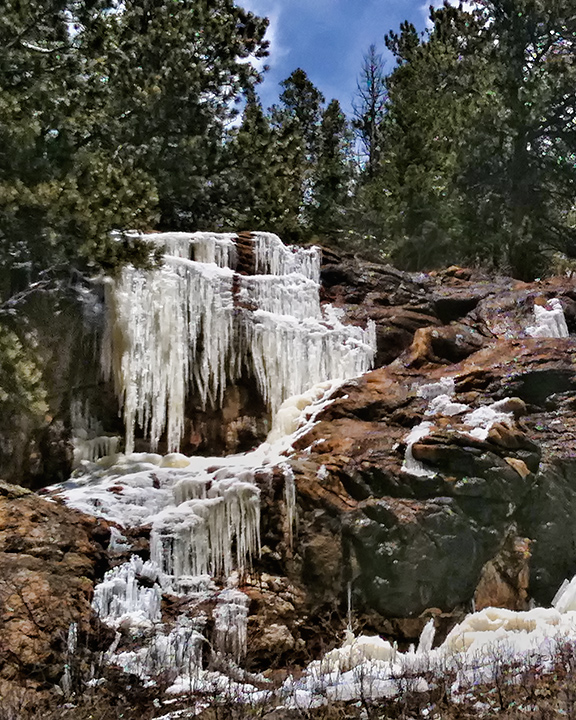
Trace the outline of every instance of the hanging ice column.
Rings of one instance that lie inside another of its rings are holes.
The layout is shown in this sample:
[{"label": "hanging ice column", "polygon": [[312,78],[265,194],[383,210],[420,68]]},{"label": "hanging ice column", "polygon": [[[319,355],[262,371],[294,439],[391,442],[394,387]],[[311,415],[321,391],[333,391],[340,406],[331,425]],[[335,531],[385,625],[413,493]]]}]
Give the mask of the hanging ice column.
[{"label": "hanging ice column", "polygon": [[330,379],[356,377],[371,368],[375,351],[375,329],[372,322],[367,329],[341,324],[339,312],[330,306],[321,309],[319,298],[320,252],[318,248],[294,249],[284,246],[277,236],[263,232],[253,236],[256,275],[236,275],[236,236],[229,234],[189,233],[164,233],[144,236],[146,240],[165,247],[164,265],[156,271],[141,271],[127,266],[117,281],[110,281],[107,288],[107,330],[102,355],[103,369],[114,381],[123,409],[126,428],[126,452],[132,452],[136,424],[141,427],[155,448],[165,431],[169,450],[177,450],[183,433],[186,394],[197,393],[204,406],[221,402],[226,385],[237,380],[243,372],[255,377],[262,395],[273,413],[288,396],[299,394],[314,384]]}]

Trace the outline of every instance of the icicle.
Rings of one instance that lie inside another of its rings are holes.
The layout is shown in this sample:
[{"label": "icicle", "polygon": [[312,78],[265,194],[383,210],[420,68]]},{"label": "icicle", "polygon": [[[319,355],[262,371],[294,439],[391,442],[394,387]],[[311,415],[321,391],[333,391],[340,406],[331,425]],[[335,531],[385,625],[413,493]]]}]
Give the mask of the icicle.
[{"label": "icicle", "polygon": [[117,454],[120,441],[120,437],[116,436],[99,436],[91,438],[82,438],[77,435],[72,438],[74,457],[73,464],[76,468],[83,462],[93,463],[98,459],[104,457]]},{"label": "icicle", "polygon": [[73,665],[78,643],[78,628],[77,623],[73,622],[69,626],[67,641],[66,659],[63,676],[61,682],[63,692],[66,697],[72,694],[73,686]]},{"label": "icicle", "polygon": [[126,452],[132,452],[136,425],[143,429],[154,449],[165,431],[169,451],[177,450],[183,433],[185,401],[189,390],[197,394],[204,405],[221,403],[226,385],[237,380],[244,370],[256,378],[260,392],[273,413],[288,396],[299,394],[315,383],[335,378],[356,377],[372,366],[376,346],[375,325],[371,321],[366,329],[341,324],[342,312],[328,305],[320,309],[319,286],[320,250],[285,247],[277,236],[259,232],[254,241],[256,268],[260,275],[234,278],[235,248],[233,235],[165,233],[142,237],[165,248],[164,266],[158,271],[142,272],[128,266],[116,282],[109,282],[106,289],[107,323],[101,359],[104,375],[113,379],[123,411],[126,428]]},{"label": "icicle", "polygon": [[430,619],[426,624],[423,629],[420,636],[418,646],[416,652],[419,654],[428,654],[431,652],[435,635],[434,619]]},{"label": "icicle", "polygon": [[142,678],[157,677],[168,670],[190,677],[196,676],[202,672],[202,648],[206,641],[202,632],[205,622],[205,617],[200,616],[193,619],[180,615],[175,626],[168,632],[159,628],[155,632],[149,644],[135,651],[111,654],[109,661],[121,667],[125,672],[135,674]]},{"label": "icicle", "polygon": [[352,632],[352,582],[348,580],[347,587],[347,631]]},{"label": "icicle", "polygon": [[113,378],[123,408],[126,430],[126,452],[132,452],[136,423],[150,436],[152,447],[156,447],[165,428],[169,450],[178,450],[183,430],[185,398],[191,384],[198,393],[203,403],[216,402],[222,397],[227,379],[237,379],[241,368],[241,358],[236,353],[237,342],[234,333],[234,309],[232,295],[233,272],[229,269],[193,262],[185,258],[168,256],[161,271],[142,272],[130,267],[124,269],[119,280],[107,292],[108,321],[102,356],[102,365],[106,375]]},{"label": "icicle", "polygon": [[333,308],[325,307],[326,318],[321,321],[311,318],[297,320],[290,316],[279,316],[260,310],[253,312],[253,321],[246,327],[247,345],[251,354],[251,362],[260,391],[274,413],[286,398],[299,394],[311,386],[329,379],[356,377],[365,373],[372,366],[375,350],[375,326],[371,321],[366,331],[359,327],[342,325]]},{"label": "icicle", "polygon": [[[108,624],[114,627],[125,625],[146,627],[160,620],[161,614],[161,589],[158,583],[159,574],[158,568],[149,562],[145,563],[142,559],[133,555],[130,561],[111,570],[106,573],[103,581],[95,587],[92,606],[98,617]],[[146,578],[147,584],[153,583],[151,587],[140,585],[139,578]]]},{"label": "icicle", "polygon": [[287,464],[283,463],[280,468],[284,477],[284,498],[286,510],[286,525],[288,541],[288,546],[291,550],[293,546],[293,539],[294,529],[298,522],[296,499],[296,490],[294,474],[291,467]]},{"label": "icicle", "polygon": [[[175,487],[178,499],[183,499],[188,494],[201,496],[195,499],[181,501],[176,507],[169,507],[158,515],[154,522],[151,535],[151,556],[166,574],[174,577],[203,575],[228,576],[235,566],[241,573],[246,571],[252,557],[260,552],[260,492],[258,487],[251,482],[234,477],[211,482],[209,489],[201,487],[201,483],[186,481]],[[236,549],[235,557],[232,553],[234,541]]]},{"label": "icicle", "polygon": [[215,622],[214,627],[214,645],[217,652],[231,656],[238,662],[246,653],[248,604],[248,597],[243,593],[235,589],[227,589],[220,594],[217,605],[213,613]]},{"label": "icicle", "polygon": [[73,466],[77,467],[84,461],[91,463],[102,457],[116,454],[120,440],[119,436],[110,436],[104,435],[102,426],[92,415],[88,401],[83,402],[76,398],[70,404],[70,421],[72,433],[72,442],[74,453]]},{"label": "icicle", "polygon": [[318,247],[304,248],[292,248],[285,246],[277,235],[270,233],[260,233],[254,233],[254,242],[256,261],[256,272],[261,274],[280,275],[288,275],[292,273],[299,273],[318,283],[320,278],[320,271],[321,253]]}]

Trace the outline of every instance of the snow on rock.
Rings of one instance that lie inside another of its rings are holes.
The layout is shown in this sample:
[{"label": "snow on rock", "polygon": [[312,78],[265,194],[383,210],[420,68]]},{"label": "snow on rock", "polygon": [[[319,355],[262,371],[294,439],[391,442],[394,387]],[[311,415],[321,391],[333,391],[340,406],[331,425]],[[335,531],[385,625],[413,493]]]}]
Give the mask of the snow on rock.
[{"label": "snow on rock", "polygon": [[459,693],[477,684],[494,682],[504,663],[508,665],[507,676],[512,683],[518,681],[529,668],[542,668],[548,666],[566,642],[574,642],[576,635],[576,610],[560,608],[565,601],[565,608],[572,608],[576,583],[575,577],[570,583],[565,583],[557,595],[554,608],[535,608],[529,611],[514,611],[498,608],[489,608],[469,615],[452,630],[440,646],[433,648],[434,628],[432,620],[424,627],[416,650],[412,647],[406,652],[400,652],[384,638],[364,636],[356,637],[348,630],[342,646],[327,653],[322,659],[309,664],[300,679],[288,678],[283,687],[288,707],[309,708],[333,699],[348,700],[362,698],[394,697],[407,691],[422,692],[429,689],[428,681],[443,678],[447,672],[453,672],[456,678],[450,690],[456,700]]},{"label": "snow on rock", "polygon": [[235,235],[202,233],[166,233],[142,237],[165,248],[164,265],[156,271],[143,271],[127,266],[116,281],[108,281],[106,291],[107,323],[101,358],[104,375],[113,379],[123,410],[126,429],[126,452],[132,452],[136,426],[141,427],[155,448],[165,431],[169,449],[177,451],[183,431],[185,399],[190,390],[198,395],[204,406],[221,402],[226,385],[238,379],[244,370],[255,377],[261,394],[274,413],[287,397],[304,392],[310,386],[330,379],[356,377],[371,368],[376,348],[375,324],[371,322],[366,329],[342,324],[340,312],[329,306],[321,308],[319,298],[320,251],[316,248],[292,249],[284,246],[277,236],[259,232],[254,239],[257,276],[235,276]]},{"label": "snow on rock", "polygon": [[470,435],[480,440],[486,440],[489,432],[492,426],[497,423],[501,423],[510,424],[513,420],[513,413],[505,409],[509,406],[509,398],[504,399],[485,406],[481,406],[464,417],[463,421],[466,426],[474,428],[470,431]]},{"label": "snow on rock", "polygon": [[554,338],[561,338],[568,337],[569,335],[564,313],[563,307],[559,299],[553,298],[547,302],[545,306],[534,304],[534,315],[535,325],[526,328],[526,333],[531,337]]},{"label": "snow on rock", "polygon": [[455,382],[453,378],[447,377],[443,377],[438,382],[425,384],[422,385],[417,388],[417,396],[430,401],[437,397],[444,395],[451,397],[455,394]]},{"label": "snow on rock", "polygon": [[433,470],[426,468],[424,464],[413,457],[412,446],[417,442],[428,435],[434,424],[428,421],[424,421],[415,426],[406,437],[405,441],[407,445],[405,454],[405,458],[402,465],[402,471],[418,477],[432,477],[436,474]]},{"label": "snow on rock", "polygon": [[442,394],[434,397],[430,402],[428,407],[425,412],[426,415],[432,415],[455,416],[465,412],[470,409],[468,405],[461,403],[457,403],[452,401],[449,395]]},{"label": "snow on rock", "polygon": [[569,581],[567,578],[563,583],[554,597],[552,601],[552,606],[556,608],[561,614],[570,611],[576,611],[576,576]]}]

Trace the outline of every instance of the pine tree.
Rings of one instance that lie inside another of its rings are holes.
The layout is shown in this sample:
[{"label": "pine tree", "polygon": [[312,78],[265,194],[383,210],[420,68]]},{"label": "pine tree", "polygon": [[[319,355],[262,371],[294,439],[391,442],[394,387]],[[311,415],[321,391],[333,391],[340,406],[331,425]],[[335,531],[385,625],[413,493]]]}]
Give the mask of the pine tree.
[{"label": "pine tree", "polygon": [[119,260],[127,254],[136,259],[126,244],[112,241],[109,234],[114,227],[138,227],[154,220],[154,186],[142,172],[134,171],[129,161],[117,158],[101,141],[106,122],[105,111],[107,88],[100,81],[101,58],[94,39],[103,33],[102,23],[110,4],[104,1],[34,0],[7,0],[0,15],[0,247],[3,295],[9,295],[43,270],[94,261]]},{"label": "pine tree", "polygon": [[250,94],[261,77],[247,58],[267,55],[267,43],[263,39],[268,22],[239,7],[231,0],[125,0],[122,12],[109,17],[112,31],[107,60],[113,123],[110,140],[123,154],[136,158],[137,166],[153,178],[158,190],[161,226],[173,229],[200,229],[213,226],[226,188],[219,187],[223,164],[223,148],[227,125],[235,117],[234,100],[242,94]]},{"label": "pine tree", "polygon": [[468,226],[471,237],[492,247],[494,256],[517,276],[527,280],[544,271],[550,251],[555,249],[576,257],[576,231],[570,219],[576,195],[576,64],[576,18],[572,1],[563,0],[486,0],[477,14],[482,23],[483,47],[487,77],[491,78],[490,95],[469,134],[470,153],[465,164],[462,185],[468,199]]},{"label": "pine tree", "polygon": [[323,113],[319,134],[317,159],[313,172],[312,196],[309,210],[310,224],[312,232],[334,239],[344,226],[344,218],[350,197],[351,185],[353,177],[352,138],[348,122],[338,102],[334,98]]},{"label": "pine tree", "polygon": [[379,130],[386,111],[387,93],[383,59],[381,54],[376,51],[376,46],[372,44],[364,57],[360,76],[357,86],[356,98],[353,103],[354,117],[353,124],[360,142],[366,161],[365,175],[372,177],[379,159],[380,151],[380,134]]}]

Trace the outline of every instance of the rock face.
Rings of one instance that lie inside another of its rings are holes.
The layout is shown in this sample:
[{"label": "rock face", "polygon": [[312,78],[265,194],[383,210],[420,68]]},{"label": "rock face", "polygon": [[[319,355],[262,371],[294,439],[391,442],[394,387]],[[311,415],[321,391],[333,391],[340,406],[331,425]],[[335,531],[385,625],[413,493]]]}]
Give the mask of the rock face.
[{"label": "rock face", "polygon": [[103,546],[107,544],[109,531],[106,523],[42,499],[24,489],[0,483],[0,694],[4,695],[11,685],[37,689],[60,682],[64,669],[68,633],[71,623],[77,623],[81,642],[86,643],[92,616],[90,605],[94,579],[102,574],[104,558]]},{"label": "rock face", "polygon": [[[323,269],[323,299],[343,309],[350,323],[376,322],[378,342],[377,369],[341,387],[308,434],[300,438],[290,464],[295,475],[299,523],[292,546],[287,538],[282,476],[262,483],[262,556],[255,569],[264,574],[244,587],[250,598],[249,645],[253,669],[308,660],[346,620],[350,589],[352,612],[364,628],[414,640],[429,616],[441,627],[472,606],[500,605],[524,609],[531,598],[547,605],[563,579],[576,571],[576,339],[528,338],[534,306],[559,297],[571,332],[576,331],[576,287],[565,278],[529,285],[456,268],[430,275],[412,275],[374,264],[362,264],[327,254]],[[15,488],[0,486],[0,678],[4,681],[58,682],[62,672],[69,623],[78,621],[81,634],[89,630],[92,581],[101,574],[107,526]],[[261,404],[248,384],[227,390],[224,406],[216,413],[201,414],[191,407],[185,450],[204,453],[245,449],[263,437],[269,425]],[[49,401],[56,411],[34,441],[42,451],[30,485],[53,483],[68,466],[65,372]],[[99,381],[91,392],[106,430],[114,432],[115,401]],[[454,383],[454,392],[449,402],[462,408],[432,407],[426,385]],[[483,434],[467,418],[470,413],[497,403],[500,415]],[[244,272],[252,271],[248,237],[242,239]],[[57,354],[55,344],[45,358],[56,378]],[[73,348],[67,344],[60,363],[69,367]],[[18,479],[18,468],[11,467],[4,477]],[[426,432],[411,433],[427,422]]]},{"label": "rock face", "polygon": [[[559,296],[569,324],[573,328],[574,289],[566,279],[530,285],[473,278],[470,271],[453,270],[419,281],[415,291],[420,308],[434,309],[429,324],[413,330],[412,341],[393,362],[341,387],[334,402],[323,411],[312,431],[298,441],[299,457],[293,458],[301,514],[300,553],[302,580],[318,601],[340,596],[342,605],[350,582],[357,610],[374,610],[386,617],[417,617],[433,608],[441,612],[492,604],[525,609],[529,597],[547,605],[564,578],[576,572],[576,535],[572,519],[576,510],[574,443],[576,394],[575,339],[527,338],[534,305]],[[451,378],[456,391],[450,401],[469,408],[453,414],[431,411],[420,387]],[[509,398],[498,406],[509,415],[480,436],[466,421],[470,412]],[[357,317],[360,307],[350,308],[346,274],[333,272],[330,293]],[[432,426],[409,447],[415,465],[408,467],[405,462],[410,431],[424,421]],[[402,296],[399,312],[405,316],[411,301]],[[372,306],[364,304],[361,312],[376,313]]]}]

